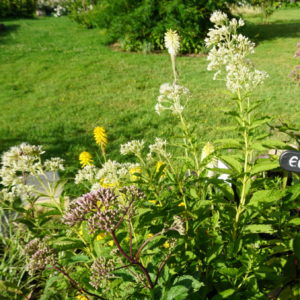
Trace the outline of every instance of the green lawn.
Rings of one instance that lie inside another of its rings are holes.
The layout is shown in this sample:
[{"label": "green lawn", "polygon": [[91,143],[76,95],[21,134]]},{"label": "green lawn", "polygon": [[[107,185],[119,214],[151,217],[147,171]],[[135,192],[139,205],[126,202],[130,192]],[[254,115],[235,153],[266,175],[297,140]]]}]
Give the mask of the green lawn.
[{"label": "green lawn", "polygon": [[[43,145],[50,155],[58,155],[64,158],[74,167],[78,165],[77,158],[80,151],[95,149],[91,130],[98,125],[107,127],[110,142],[107,149],[111,158],[119,158],[119,145],[131,139],[143,138],[151,143],[156,136],[176,135],[172,119],[168,114],[161,116],[156,115],[154,108],[160,84],[171,81],[171,70],[169,58],[166,53],[149,55],[134,53],[115,52],[103,44],[103,33],[99,30],[85,30],[67,18],[45,18],[30,20],[14,20],[2,21],[8,29],[0,35],[0,153],[10,147],[23,141]],[[284,9],[276,12],[271,18],[269,24],[260,24],[256,18],[250,19],[245,30],[258,44],[256,54],[252,57],[258,69],[268,71],[270,77],[262,88],[257,91],[258,96],[265,99],[264,110],[277,119],[298,121],[300,89],[287,78],[293,66],[300,63],[294,56],[296,44],[300,42],[300,9]],[[201,141],[213,141],[216,137],[229,136],[231,131],[226,127],[230,121],[223,113],[230,103],[222,82],[212,80],[213,74],[206,70],[207,63],[206,56],[200,57],[178,57],[178,66],[181,77],[181,83],[191,90],[192,96],[187,113],[188,118],[195,124]]]}]

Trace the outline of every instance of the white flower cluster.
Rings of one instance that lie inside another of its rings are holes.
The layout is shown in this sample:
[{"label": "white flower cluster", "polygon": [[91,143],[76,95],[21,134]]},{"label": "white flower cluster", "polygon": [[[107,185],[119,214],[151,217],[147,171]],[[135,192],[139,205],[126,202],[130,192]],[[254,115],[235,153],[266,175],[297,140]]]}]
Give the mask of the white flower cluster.
[{"label": "white flower cluster", "polygon": [[226,86],[233,94],[245,92],[246,93],[252,91],[268,77],[267,73],[262,71],[256,70],[251,62],[246,57],[250,54],[254,53],[255,44],[250,41],[247,37],[237,33],[237,28],[244,26],[244,21],[240,19],[239,20],[233,19],[229,20],[226,14],[216,10],[212,15],[210,19],[215,25],[209,31],[208,36],[205,40],[206,46],[211,49],[208,55],[209,64],[207,69],[216,71],[214,75],[214,81],[225,71]]},{"label": "white flower cluster", "polygon": [[153,158],[152,155],[155,154],[159,156],[160,158],[160,159],[164,157],[169,157],[172,155],[166,151],[166,149],[167,141],[160,138],[155,138],[155,143],[151,145],[149,145],[149,150],[150,150],[147,156],[147,160],[151,160]]},{"label": "white flower cluster", "polygon": [[59,17],[67,14],[67,8],[63,6],[59,5],[55,7],[54,10],[53,16],[55,17]]},{"label": "white flower cluster", "polygon": [[38,178],[43,177],[49,171],[56,172],[64,169],[63,164],[63,160],[59,158],[53,158],[42,163],[41,156],[44,152],[41,146],[30,145],[23,142],[21,145],[12,147],[2,155],[1,159],[0,178],[1,178],[0,182],[10,193],[11,191],[10,198],[12,195],[21,197],[22,199],[26,199],[31,196],[35,186],[27,182],[29,178]]},{"label": "white flower cluster", "polygon": [[123,155],[131,154],[140,155],[140,154],[144,147],[144,141],[142,140],[133,140],[125,144],[122,144],[120,149],[120,153]]},{"label": "white flower cluster", "polygon": [[49,171],[53,171],[64,170],[64,166],[63,164],[64,160],[58,157],[53,157],[53,158],[46,160],[45,159],[44,166],[45,170]]},{"label": "white flower cluster", "polygon": [[165,83],[160,86],[160,94],[157,99],[157,103],[155,106],[155,110],[159,115],[162,111],[166,110],[170,110],[175,115],[181,114],[184,109],[184,107],[181,103],[181,97],[189,94],[189,90],[181,85]]},{"label": "white flower cluster", "polygon": [[94,183],[96,179],[96,175],[99,169],[97,168],[93,165],[86,165],[86,166],[78,171],[75,177],[75,184],[79,184],[84,182],[86,181],[90,183]]},{"label": "white flower cluster", "polygon": [[67,12],[68,0],[38,0],[37,3],[37,8],[41,10],[48,11],[52,11],[55,13],[53,14],[56,18],[57,17],[67,14]]},{"label": "white flower cluster", "polygon": [[94,166],[88,165],[78,171],[75,178],[75,183],[78,184],[86,182],[90,183],[92,186],[91,190],[96,190],[102,187],[114,187],[119,185],[123,181],[128,181],[131,175],[130,170],[139,167],[139,164],[125,163],[121,163],[114,161],[109,160],[103,164],[101,169]]}]

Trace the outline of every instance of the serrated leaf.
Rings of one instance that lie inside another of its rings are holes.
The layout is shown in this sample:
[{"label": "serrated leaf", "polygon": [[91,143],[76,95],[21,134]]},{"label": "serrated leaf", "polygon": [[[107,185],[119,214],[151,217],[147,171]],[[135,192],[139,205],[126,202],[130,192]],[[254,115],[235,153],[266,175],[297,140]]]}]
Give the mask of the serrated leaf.
[{"label": "serrated leaf", "polygon": [[268,123],[266,122],[270,121],[271,118],[267,116],[264,117],[259,119],[257,119],[253,121],[251,127],[250,125],[250,129],[254,129],[262,125]]},{"label": "serrated leaf", "polygon": [[51,241],[53,248],[54,248],[60,251],[65,250],[79,249],[84,247],[85,246],[81,240],[73,238],[60,238],[53,241]]},{"label": "serrated leaf", "polygon": [[238,140],[234,139],[220,139],[216,141],[217,149],[237,149],[241,148],[241,144]]},{"label": "serrated leaf", "polygon": [[254,193],[248,204],[248,206],[252,206],[257,207],[260,205],[269,204],[269,205],[281,199],[285,195],[285,191],[279,190],[265,190],[261,191],[258,191]]},{"label": "serrated leaf", "polygon": [[271,140],[266,140],[262,142],[261,142],[264,147],[271,149],[285,149],[287,148],[287,144],[278,140],[273,140],[269,139]]},{"label": "serrated leaf", "polygon": [[240,162],[231,156],[224,155],[219,158],[228,166],[232,169],[239,174],[242,172],[242,166]]},{"label": "serrated leaf", "polygon": [[251,145],[252,149],[259,151],[265,151],[266,149],[266,148],[261,142],[257,142],[255,143],[254,143]]},{"label": "serrated leaf", "polygon": [[267,161],[263,161],[256,164],[252,167],[251,172],[252,175],[255,174],[278,168],[279,166],[279,161],[273,161],[265,160]]},{"label": "serrated leaf", "polygon": [[47,202],[36,202],[35,205],[41,206],[43,207],[57,209],[57,206],[51,203]]},{"label": "serrated leaf", "polygon": [[248,225],[244,227],[244,230],[246,234],[253,233],[266,233],[271,234],[275,232],[275,231],[272,226],[273,225],[267,224],[251,224],[253,225]]}]

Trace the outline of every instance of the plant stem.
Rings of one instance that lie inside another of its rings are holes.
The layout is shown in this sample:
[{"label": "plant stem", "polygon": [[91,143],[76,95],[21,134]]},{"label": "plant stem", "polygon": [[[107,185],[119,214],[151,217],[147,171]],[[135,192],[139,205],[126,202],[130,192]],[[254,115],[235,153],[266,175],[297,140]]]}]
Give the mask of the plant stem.
[{"label": "plant stem", "polygon": [[137,265],[144,274],[149,285],[150,290],[151,289],[154,288],[154,285],[149,274],[148,270],[137,260],[133,257],[128,255],[121,246],[116,236],[114,231],[111,231],[110,233],[115,243],[115,244],[122,255],[133,265]]}]

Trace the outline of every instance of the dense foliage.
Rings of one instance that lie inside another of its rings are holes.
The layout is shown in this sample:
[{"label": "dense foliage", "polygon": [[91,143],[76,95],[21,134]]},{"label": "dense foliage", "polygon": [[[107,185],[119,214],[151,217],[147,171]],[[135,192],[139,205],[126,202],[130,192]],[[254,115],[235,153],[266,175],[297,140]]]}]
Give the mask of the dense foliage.
[{"label": "dense foliage", "polygon": [[98,4],[91,0],[85,1],[82,7],[82,0],[77,0],[71,4],[72,15],[74,19],[88,27],[99,26],[97,27],[106,28],[109,38],[109,42],[119,41],[123,49],[128,50],[140,50],[147,51],[157,49],[163,49],[163,41],[162,37],[165,31],[170,28],[177,30],[182,35],[181,50],[183,53],[190,52],[200,52],[203,47],[203,40],[207,32],[209,25],[209,16],[213,11],[219,9],[227,11],[227,4],[235,1],[215,0],[204,1],[190,0],[131,0],[108,0],[98,1]]},{"label": "dense foliage", "polygon": [[37,0],[0,0],[0,17],[31,17],[34,15],[36,8]]}]

